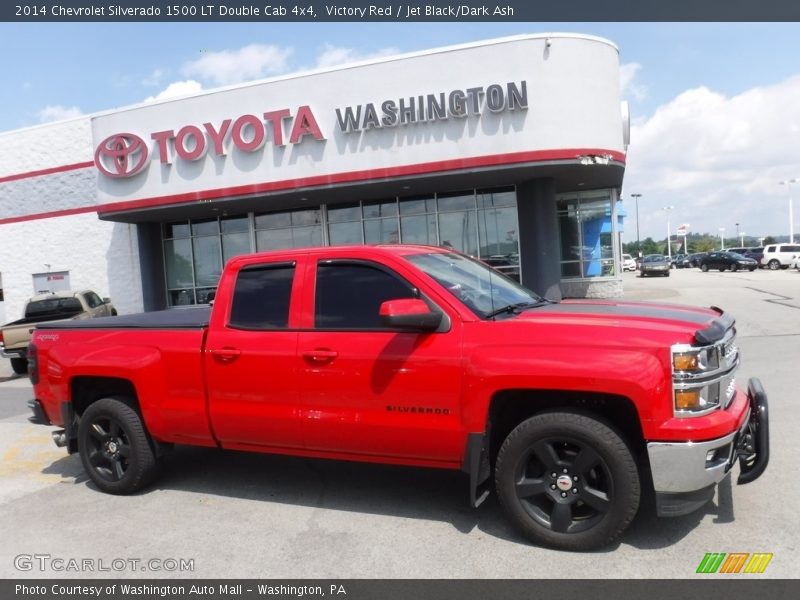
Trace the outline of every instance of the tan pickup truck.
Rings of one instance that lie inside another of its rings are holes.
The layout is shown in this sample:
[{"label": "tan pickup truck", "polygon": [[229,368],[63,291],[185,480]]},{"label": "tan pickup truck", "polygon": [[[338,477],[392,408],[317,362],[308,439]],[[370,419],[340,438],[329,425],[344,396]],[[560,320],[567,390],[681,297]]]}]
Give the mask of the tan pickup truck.
[{"label": "tan pickup truck", "polygon": [[80,291],[66,291],[37,295],[30,299],[26,304],[23,318],[6,324],[0,330],[0,349],[3,357],[10,359],[13,371],[18,374],[27,373],[27,350],[33,331],[39,323],[61,320],[94,318],[117,315],[116,311],[108,298],[102,298],[90,289]]}]

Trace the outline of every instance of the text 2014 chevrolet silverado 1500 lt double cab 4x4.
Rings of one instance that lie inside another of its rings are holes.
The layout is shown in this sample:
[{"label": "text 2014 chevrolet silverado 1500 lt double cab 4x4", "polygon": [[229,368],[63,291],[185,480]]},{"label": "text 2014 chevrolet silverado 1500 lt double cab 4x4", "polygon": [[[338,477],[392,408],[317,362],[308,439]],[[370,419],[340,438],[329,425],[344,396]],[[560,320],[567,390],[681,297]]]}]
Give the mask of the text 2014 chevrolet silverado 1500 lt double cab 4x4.
[{"label": "text 2014 chevrolet silverado 1500 lt double cab 4x4", "polygon": [[468,474],[471,503],[477,507],[493,486],[511,520],[529,539],[553,547],[578,550],[606,545],[619,536],[636,514],[643,486],[653,486],[660,515],[680,515],[700,507],[712,497],[717,483],[739,462],[739,484],[757,479],[769,461],[767,399],[759,380],[751,379],[745,392],[733,380],[739,363],[733,319],[721,310],[630,302],[546,301],[485,265],[442,248],[397,245],[305,249],[241,256],[227,263],[213,306],[44,326],[34,333],[29,366],[35,392],[32,421],[64,427],[53,434],[57,443],[79,453],[87,473],[100,490],[121,494],[135,492],[154,480],[161,456],[171,443],[463,470]]}]

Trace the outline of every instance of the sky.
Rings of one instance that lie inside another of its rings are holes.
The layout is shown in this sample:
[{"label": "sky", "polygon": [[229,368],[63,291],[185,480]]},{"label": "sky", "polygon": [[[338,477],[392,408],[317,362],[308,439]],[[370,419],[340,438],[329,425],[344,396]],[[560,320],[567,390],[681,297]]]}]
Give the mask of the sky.
[{"label": "sky", "polygon": [[800,23],[160,23],[0,23],[0,56],[6,57],[6,67],[0,75],[0,132],[139,103],[312,68],[331,66],[371,58],[523,33],[574,32],[603,36],[619,46],[622,95],[631,107],[632,131],[622,195],[628,215],[623,241],[636,240],[636,208],[630,194],[638,193],[639,236],[665,239],[668,215],[672,232],[678,224],[689,224],[689,231],[735,237],[737,231],[748,236],[789,235],[789,195],[795,198],[794,230],[800,238],[800,183],[783,185],[778,182],[800,177]]}]

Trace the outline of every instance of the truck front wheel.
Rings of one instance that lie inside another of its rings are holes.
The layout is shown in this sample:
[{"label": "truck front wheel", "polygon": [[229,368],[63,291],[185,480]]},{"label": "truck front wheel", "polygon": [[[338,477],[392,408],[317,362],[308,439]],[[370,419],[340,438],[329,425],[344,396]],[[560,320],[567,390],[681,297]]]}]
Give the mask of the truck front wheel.
[{"label": "truck front wheel", "polygon": [[539,544],[563,550],[581,551],[605,546],[613,542],[627,527],[637,512],[640,498],[640,480],[637,465],[628,446],[618,433],[604,423],[588,415],[569,412],[550,412],[537,415],[521,423],[506,438],[499,451],[495,467],[495,484],[501,504],[512,521],[526,537]]},{"label": "truck front wheel", "polygon": [[27,358],[18,357],[10,358],[11,366],[14,373],[18,375],[23,375],[27,373],[28,369],[27,362]]},{"label": "truck front wheel", "polygon": [[102,491],[113,494],[129,494],[140,490],[152,481],[158,473],[158,462],[152,447],[151,441],[140,416],[127,398],[103,398],[92,403],[81,416],[78,431],[78,439],[80,455],[84,468],[95,485]]}]

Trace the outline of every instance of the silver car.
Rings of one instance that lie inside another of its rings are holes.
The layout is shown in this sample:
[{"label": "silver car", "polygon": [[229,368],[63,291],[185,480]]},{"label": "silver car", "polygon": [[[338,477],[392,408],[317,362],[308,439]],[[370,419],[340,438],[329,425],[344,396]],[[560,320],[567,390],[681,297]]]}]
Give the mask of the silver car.
[{"label": "silver car", "polygon": [[666,256],[658,254],[645,255],[641,263],[640,268],[641,278],[650,275],[655,275],[670,276],[671,263]]}]

